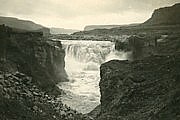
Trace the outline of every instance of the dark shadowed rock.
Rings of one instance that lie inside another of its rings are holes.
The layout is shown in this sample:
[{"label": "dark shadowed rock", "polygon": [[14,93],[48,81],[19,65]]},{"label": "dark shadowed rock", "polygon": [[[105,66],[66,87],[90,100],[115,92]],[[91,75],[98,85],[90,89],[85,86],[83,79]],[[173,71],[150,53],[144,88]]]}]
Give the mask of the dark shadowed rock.
[{"label": "dark shadowed rock", "polygon": [[101,66],[101,78],[100,82],[101,100],[101,112],[97,119],[100,120],[122,120],[167,120],[172,119],[176,120],[180,118],[179,113],[180,115],[180,99],[178,94],[180,93],[180,84],[179,80],[180,76],[179,72],[180,70],[180,54],[174,54],[176,55],[162,56],[160,55],[148,57],[141,60],[136,61],[132,62],[126,61],[111,61],[106,63]]},{"label": "dark shadowed rock", "polygon": [[[67,81],[66,77],[67,77],[64,67],[65,66],[64,59],[65,53],[60,42],[56,41],[49,40],[43,37],[41,33],[37,32],[16,32],[12,31],[12,29],[5,26],[1,26],[1,34],[3,35],[0,40],[2,48],[0,50],[1,55],[0,58],[2,62],[2,64],[0,64],[0,69],[6,72],[14,72],[19,71],[32,77],[33,81],[34,82],[39,86],[44,89],[52,92],[56,86],[55,86],[58,82]],[[18,76],[22,76],[24,75],[18,74],[16,75]]]}]

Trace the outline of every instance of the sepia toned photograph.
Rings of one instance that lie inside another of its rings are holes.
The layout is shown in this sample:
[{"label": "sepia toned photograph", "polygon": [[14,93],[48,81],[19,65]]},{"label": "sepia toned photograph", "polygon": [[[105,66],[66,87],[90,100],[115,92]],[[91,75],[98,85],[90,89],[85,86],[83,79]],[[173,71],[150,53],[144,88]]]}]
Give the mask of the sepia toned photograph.
[{"label": "sepia toned photograph", "polygon": [[0,101],[0,120],[180,120],[180,0],[0,0]]}]

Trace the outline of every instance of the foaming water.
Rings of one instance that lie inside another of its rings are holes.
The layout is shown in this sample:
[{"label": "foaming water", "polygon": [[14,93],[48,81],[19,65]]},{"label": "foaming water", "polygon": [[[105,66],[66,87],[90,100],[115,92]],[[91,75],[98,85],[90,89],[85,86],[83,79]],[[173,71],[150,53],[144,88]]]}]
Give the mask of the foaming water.
[{"label": "foaming water", "polygon": [[87,113],[94,109],[96,106],[100,104],[100,91],[99,89],[100,71],[99,69],[101,64],[110,60],[114,59],[125,60],[127,55],[125,52],[119,52],[115,50],[114,43],[109,41],[85,41],[65,40],[61,40],[63,47],[64,48],[66,52],[65,61],[65,68],[68,75],[70,81],[61,83],[59,86],[61,89],[65,90],[66,94],[62,96],[62,101],[69,106],[78,111],[83,113]]}]

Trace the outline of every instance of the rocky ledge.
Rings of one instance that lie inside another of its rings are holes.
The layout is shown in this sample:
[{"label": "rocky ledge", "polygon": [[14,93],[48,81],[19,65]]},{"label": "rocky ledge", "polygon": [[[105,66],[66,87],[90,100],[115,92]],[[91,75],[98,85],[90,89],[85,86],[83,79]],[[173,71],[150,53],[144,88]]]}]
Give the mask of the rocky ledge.
[{"label": "rocky ledge", "polygon": [[176,120],[180,119],[180,81],[179,83],[180,75],[180,54],[176,54],[172,55],[156,55],[149,57],[147,57],[142,60],[137,60],[133,62],[127,61],[122,61],[114,60],[101,65],[101,77],[100,84],[101,100],[100,111],[98,115],[96,115],[96,120],[169,120],[171,119]]}]

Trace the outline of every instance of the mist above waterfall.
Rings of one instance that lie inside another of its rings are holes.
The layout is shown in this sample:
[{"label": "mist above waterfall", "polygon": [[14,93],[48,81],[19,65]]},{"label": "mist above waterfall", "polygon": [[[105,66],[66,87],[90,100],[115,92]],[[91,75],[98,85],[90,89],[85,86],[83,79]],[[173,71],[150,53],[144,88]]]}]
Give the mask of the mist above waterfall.
[{"label": "mist above waterfall", "polygon": [[99,84],[100,76],[99,69],[101,64],[110,60],[114,59],[125,60],[127,55],[127,53],[123,52],[119,52],[115,50],[115,46],[113,42],[107,41],[89,41],[61,40],[62,44],[66,54],[65,59],[65,68],[68,75],[70,81],[68,82],[61,83],[60,88],[62,88],[66,93],[67,94],[62,97],[63,102],[67,104],[71,107],[83,113],[86,113],[90,111],[95,108],[99,103],[100,105],[100,97]]}]

